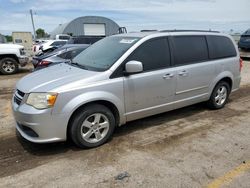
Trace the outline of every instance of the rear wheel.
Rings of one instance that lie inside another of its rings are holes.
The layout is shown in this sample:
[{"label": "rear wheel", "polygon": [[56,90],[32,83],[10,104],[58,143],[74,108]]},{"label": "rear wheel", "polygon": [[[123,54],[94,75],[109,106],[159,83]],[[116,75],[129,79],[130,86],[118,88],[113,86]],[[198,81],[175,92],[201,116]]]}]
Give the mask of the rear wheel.
[{"label": "rear wheel", "polygon": [[96,147],[103,144],[112,136],[115,126],[115,120],[114,116],[110,110],[105,106],[97,104],[92,104],[94,105],[89,105],[85,107],[80,111],[76,114],[74,116],[71,125],[70,130],[70,134],[71,138],[76,145],[82,148],[89,148]]},{"label": "rear wheel", "polygon": [[208,104],[209,108],[214,109],[219,109],[224,107],[228,100],[230,92],[230,87],[228,83],[223,81],[222,81],[218,83],[214,89],[208,102]]},{"label": "rear wheel", "polygon": [[16,60],[12,58],[2,58],[4,59],[0,60],[0,71],[1,73],[6,75],[11,74],[13,74],[17,72],[18,68],[18,64]]}]

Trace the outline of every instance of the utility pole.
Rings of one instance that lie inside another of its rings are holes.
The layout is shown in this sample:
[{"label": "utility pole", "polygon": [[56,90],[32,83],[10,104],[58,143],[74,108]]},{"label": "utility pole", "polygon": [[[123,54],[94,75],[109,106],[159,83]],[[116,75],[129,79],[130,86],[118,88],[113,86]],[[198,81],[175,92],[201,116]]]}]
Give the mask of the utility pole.
[{"label": "utility pole", "polygon": [[31,19],[33,28],[34,36],[35,41],[36,39],[36,33],[34,24],[33,15],[32,9],[30,9],[30,10]]}]

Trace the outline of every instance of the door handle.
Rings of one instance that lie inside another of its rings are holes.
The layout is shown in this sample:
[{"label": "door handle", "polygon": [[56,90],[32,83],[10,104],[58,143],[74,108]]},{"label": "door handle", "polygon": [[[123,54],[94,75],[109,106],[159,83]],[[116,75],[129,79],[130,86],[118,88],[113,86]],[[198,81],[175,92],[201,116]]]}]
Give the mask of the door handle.
[{"label": "door handle", "polygon": [[170,73],[168,73],[164,75],[163,78],[164,79],[170,79],[175,76],[173,75],[175,74]]},{"label": "door handle", "polygon": [[183,76],[187,76],[188,74],[189,73],[185,70],[184,70],[180,72],[179,71],[178,75]]}]

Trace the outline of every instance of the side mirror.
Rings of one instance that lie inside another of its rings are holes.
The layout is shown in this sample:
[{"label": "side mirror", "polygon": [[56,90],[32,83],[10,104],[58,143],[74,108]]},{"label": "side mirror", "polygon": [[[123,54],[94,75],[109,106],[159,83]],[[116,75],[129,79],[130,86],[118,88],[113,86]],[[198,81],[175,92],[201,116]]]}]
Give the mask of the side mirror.
[{"label": "side mirror", "polygon": [[125,73],[128,74],[138,73],[143,71],[143,66],[141,62],[132,60],[132,61],[127,62],[125,65]]}]

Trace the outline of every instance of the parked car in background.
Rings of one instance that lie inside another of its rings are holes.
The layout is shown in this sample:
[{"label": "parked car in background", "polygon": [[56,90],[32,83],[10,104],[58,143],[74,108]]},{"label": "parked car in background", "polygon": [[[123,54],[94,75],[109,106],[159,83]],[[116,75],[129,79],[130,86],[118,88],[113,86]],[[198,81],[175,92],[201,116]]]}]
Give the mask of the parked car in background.
[{"label": "parked car in background", "polygon": [[86,48],[90,45],[82,44],[66,44],[62,46],[63,47],[58,48],[51,52],[45,52],[37,54],[38,55],[33,56],[32,63],[34,67],[35,69],[36,67],[42,60],[52,56],[60,54],[67,51],[68,48],[75,47],[84,47]]},{"label": "parked car in background", "polygon": [[0,44],[0,72],[3,74],[13,74],[17,72],[20,65],[22,67],[25,66],[28,62],[29,60],[25,53],[24,47],[20,45],[14,44]]},{"label": "parked car in background", "polygon": [[98,41],[104,38],[104,36],[79,36],[75,37],[71,37],[68,41],[67,44],[91,44],[89,45],[93,44]]},{"label": "parked car in background", "polygon": [[53,49],[53,48],[55,49],[60,47],[66,44],[67,42],[67,40],[48,40],[48,41],[42,44],[40,48],[40,50],[44,52],[44,51],[48,51],[49,49]]},{"label": "parked car in background", "polygon": [[60,47],[66,44],[67,40],[46,40],[38,44],[33,47],[33,51],[34,51],[36,55],[39,54],[41,54],[45,52],[51,52]]},{"label": "parked car in background", "polygon": [[70,35],[64,34],[59,34],[55,36],[55,40],[69,40],[70,39]]},{"label": "parked car in background", "polygon": [[50,67],[45,70],[35,72],[24,77],[17,83],[12,102],[12,107],[18,132],[27,140],[37,143],[44,143],[62,141],[70,138],[78,147],[96,147],[106,142],[112,135],[115,128],[127,122],[201,102],[206,102],[211,109],[222,109],[228,101],[230,93],[239,89],[241,78],[242,61],[240,59],[237,46],[231,36],[215,32],[187,31],[175,31],[148,33],[133,33],[111,36],[97,42],[73,58],[72,63],[64,63]]},{"label": "parked car in background", "polygon": [[33,63],[35,70],[38,70],[50,66],[61,63],[66,62],[68,62],[88,47],[90,45],[76,45],[78,46],[64,48],[63,50],[57,51],[55,54],[54,52],[50,54],[49,58],[47,53],[47,58],[43,59],[40,59],[42,60],[36,63]]},{"label": "parked car in background", "polygon": [[37,53],[40,49],[40,48],[43,44],[44,43],[49,40],[39,40],[41,39],[34,41],[32,50],[33,50],[34,53]]},{"label": "parked car in background", "polygon": [[250,29],[249,29],[242,34],[238,43],[238,47],[243,50],[250,50]]}]

